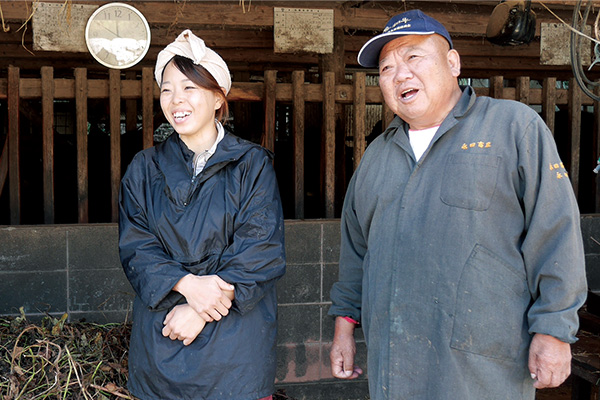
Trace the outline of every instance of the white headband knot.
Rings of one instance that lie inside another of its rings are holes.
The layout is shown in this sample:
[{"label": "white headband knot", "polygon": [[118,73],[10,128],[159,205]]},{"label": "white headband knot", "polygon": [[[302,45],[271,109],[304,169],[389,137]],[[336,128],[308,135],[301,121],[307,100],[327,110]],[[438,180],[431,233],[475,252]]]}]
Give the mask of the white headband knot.
[{"label": "white headband knot", "polygon": [[170,44],[158,54],[155,69],[155,78],[159,86],[161,85],[163,72],[165,67],[172,58],[177,55],[191,59],[197,65],[203,66],[215,79],[220,86],[224,88],[227,95],[231,88],[231,78],[227,65],[221,57],[214,51],[206,46],[204,41],[200,38],[196,36],[187,28]]}]

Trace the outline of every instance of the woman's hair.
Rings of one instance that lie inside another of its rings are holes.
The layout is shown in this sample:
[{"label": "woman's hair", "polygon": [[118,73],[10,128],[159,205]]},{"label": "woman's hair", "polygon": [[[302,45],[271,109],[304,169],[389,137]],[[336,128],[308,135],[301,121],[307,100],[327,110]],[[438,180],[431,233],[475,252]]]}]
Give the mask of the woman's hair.
[{"label": "woman's hair", "polygon": [[221,98],[222,102],[221,107],[216,111],[215,118],[223,124],[225,124],[225,119],[229,113],[229,109],[227,100],[225,94],[216,80],[202,65],[194,64],[192,60],[186,57],[175,55],[171,60],[176,68],[195,84],[204,89],[213,92],[214,95]]}]

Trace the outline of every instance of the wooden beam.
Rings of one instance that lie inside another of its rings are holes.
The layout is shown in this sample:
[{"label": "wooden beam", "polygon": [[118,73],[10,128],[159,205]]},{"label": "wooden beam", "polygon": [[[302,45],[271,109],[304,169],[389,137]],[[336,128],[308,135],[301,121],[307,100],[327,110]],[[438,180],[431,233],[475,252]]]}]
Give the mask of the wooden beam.
[{"label": "wooden beam", "polygon": [[110,129],[110,165],[111,187],[111,222],[118,222],[118,217],[119,211],[118,206],[119,188],[121,176],[121,115],[120,70],[111,69],[109,72],[109,84],[110,88],[109,107]]},{"label": "wooden beam", "polygon": [[[137,130],[138,113],[137,110],[137,99],[125,99],[125,116],[126,132],[131,132],[132,133]],[[131,70],[125,72],[125,76],[126,80],[131,81],[136,81],[136,72]]]},{"label": "wooden beam", "polygon": [[0,155],[0,194],[1,196],[8,174],[8,135],[5,139],[1,154]]},{"label": "wooden beam", "polygon": [[19,225],[21,220],[20,194],[20,162],[19,155],[20,151],[19,142],[19,114],[20,102],[19,89],[20,71],[18,67],[8,67],[7,101],[8,105],[8,146],[9,156],[8,160],[9,166],[9,183],[10,221],[11,225]]},{"label": "wooden beam", "polygon": [[89,223],[89,218],[88,162],[88,122],[87,118],[88,114],[88,93],[87,70],[84,68],[75,68],[74,72],[75,80],[76,129],[77,155],[77,175],[78,209],[78,223]]},{"label": "wooden beam", "polygon": [[335,91],[335,86],[336,76],[334,71],[324,72],[322,88],[323,90],[323,127],[324,149],[324,159],[325,213],[326,218],[334,218],[335,206],[335,151],[336,107],[334,95]]},{"label": "wooden beam", "polygon": [[53,224],[55,219],[54,205],[55,201],[54,174],[54,92],[53,67],[43,67],[41,70],[42,92],[42,147],[43,181],[44,215],[44,224]]},{"label": "wooden beam", "polygon": [[304,219],[305,211],[304,190],[304,126],[305,110],[304,87],[304,71],[294,71],[292,75],[293,99],[293,124],[294,146],[294,184],[295,216],[296,219]]},{"label": "wooden beam", "polygon": [[275,119],[276,109],[276,89],[277,71],[271,70],[267,70],[264,74],[264,119],[265,117],[264,125],[263,146],[274,153],[275,150],[275,127],[276,123]]},{"label": "wooden beam", "polygon": [[581,132],[581,96],[582,92],[577,83],[574,77],[569,80],[569,102],[568,106],[569,122],[571,138],[571,162],[569,174],[576,198],[578,197],[579,181],[580,154]]},{"label": "wooden beam", "polygon": [[545,78],[543,82],[542,95],[542,109],[543,119],[553,135],[555,130],[556,98],[557,91],[556,90],[556,78]]},{"label": "wooden beam", "polygon": [[502,76],[494,76],[490,78],[489,89],[489,96],[498,99],[505,99],[504,95],[503,78]]},{"label": "wooden beam", "polygon": [[143,148],[145,149],[153,146],[154,125],[153,118],[153,102],[154,98],[153,91],[156,84],[154,80],[153,70],[150,68],[144,68],[142,71],[142,104]]},{"label": "wooden beam", "polygon": [[517,79],[517,85],[516,89],[517,97],[517,101],[529,105],[530,103],[530,78],[526,76],[522,76]]},{"label": "wooden beam", "polygon": [[357,169],[366,147],[365,140],[365,131],[366,105],[365,101],[366,97],[365,91],[366,83],[366,74],[363,72],[355,72],[353,76],[354,90],[353,117],[353,138],[354,146],[353,148],[354,170]]}]

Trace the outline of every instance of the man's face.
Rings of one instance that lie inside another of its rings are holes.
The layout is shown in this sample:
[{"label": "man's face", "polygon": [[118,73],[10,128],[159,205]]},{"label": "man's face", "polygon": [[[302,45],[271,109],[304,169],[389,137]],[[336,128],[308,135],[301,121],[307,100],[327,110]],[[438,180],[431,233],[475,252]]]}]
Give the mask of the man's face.
[{"label": "man's face", "polygon": [[380,76],[380,85],[385,101],[392,111],[409,124],[412,129],[423,129],[435,126],[440,124],[459,100],[461,93],[456,79],[460,73],[460,61],[457,51],[449,49],[449,44],[442,36],[434,35],[412,35],[402,36],[387,43],[383,48],[380,54],[379,72]]}]

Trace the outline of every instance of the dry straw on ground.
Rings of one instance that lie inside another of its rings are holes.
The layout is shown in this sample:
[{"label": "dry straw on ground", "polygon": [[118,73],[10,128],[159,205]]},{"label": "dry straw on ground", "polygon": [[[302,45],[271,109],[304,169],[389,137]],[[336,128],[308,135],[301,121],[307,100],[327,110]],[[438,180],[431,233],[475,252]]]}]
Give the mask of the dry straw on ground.
[{"label": "dry straw on ground", "polygon": [[[127,389],[127,359],[131,324],[98,324],[83,322],[68,323],[66,313],[60,319],[48,316],[36,323],[29,321],[21,311],[21,317],[9,318],[0,317],[0,400],[100,400],[135,399]],[[274,400],[294,400],[285,394],[285,390],[281,389],[274,394]]]},{"label": "dry straw on ground", "polygon": [[126,389],[127,371],[127,354],[130,324],[111,324],[101,325],[89,323],[66,323],[66,314],[60,319],[48,317],[36,324],[30,322],[23,316],[16,318],[0,318],[0,396],[1,400],[32,399],[67,399],[72,400],[87,399],[134,399]]}]

